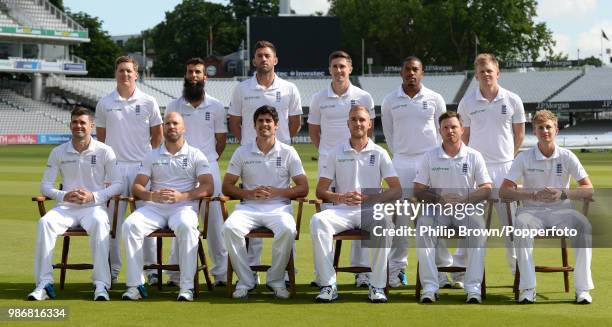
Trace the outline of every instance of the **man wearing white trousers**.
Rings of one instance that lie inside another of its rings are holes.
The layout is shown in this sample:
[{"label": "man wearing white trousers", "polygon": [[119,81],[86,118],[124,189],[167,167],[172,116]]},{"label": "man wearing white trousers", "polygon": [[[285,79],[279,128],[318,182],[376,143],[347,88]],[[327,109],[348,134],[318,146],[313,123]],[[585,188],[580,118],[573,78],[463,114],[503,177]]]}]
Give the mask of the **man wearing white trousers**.
[{"label": "man wearing white trousers", "polygon": [[[299,156],[294,148],[279,141],[276,137],[279,119],[276,109],[265,104],[256,110],[252,119],[257,136],[255,142],[243,145],[236,150],[229,163],[223,182],[223,193],[228,196],[243,200],[241,204],[236,205],[234,212],[229,216],[223,227],[223,233],[231,262],[239,280],[232,296],[237,299],[248,298],[248,292],[257,286],[256,279],[251,268],[247,253],[245,236],[252,230],[261,227],[266,227],[274,233],[272,248],[272,264],[266,275],[266,284],[274,293],[276,298],[287,299],[290,295],[286,288],[284,278],[286,268],[296,236],[296,227],[292,212],[291,200],[308,195],[308,182]],[[243,187],[235,186],[240,178]],[[291,180],[296,184],[291,186]]]},{"label": "man wearing white trousers", "polygon": [[[375,119],[374,103],[370,94],[356,86],[352,85],[350,81],[350,75],[352,71],[352,60],[349,54],[343,51],[333,51],[329,57],[329,70],[331,77],[331,83],[325,88],[313,95],[310,103],[308,119],[309,136],[319,152],[318,165],[318,178],[327,162],[328,155],[337,146],[344,143],[351,136],[346,123],[352,106],[361,105],[369,109],[371,118]],[[351,246],[351,266],[369,266],[369,253],[368,249],[361,248],[359,241],[352,241]],[[368,273],[362,273],[355,276],[355,283],[357,287],[369,287]],[[367,132],[369,136],[373,136],[373,128]]]},{"label": "man wearing white trousers", "polygon": [[[445,208],[450,205],[454,208],[450,216],[430,208],[418,218],[416,238],[420,280],[423,288],[423,292],[420,299],[420,303],[434,303],[438,297],[439,282],[436,261],[437,244],[441,239],[432,230],[463,226],[469,230],[483,230],[485,226],[483,216],[485,209],[485,202],[491,192],[491,179],[487,172],[484,159],[479,152],[462,143],[463,126],[460,115],[454,112],[446,112],[440,116],[439,121],[442,145],[426,153],[419,168],[414,183],[414,194],[420,199]],[[469,236],[462,243],[467,254],[467,264],[465,276],[465,291],[467,295],[466,303],[482,303],[481,286],[484,269],[484,262],[486,237],[481,234]],[[474,210],[463,210],[465,203],[474,204]]]},{"label": "man wearing white trousers", "polygon": [[[440,138],[438,132],[438,119],[442,113],[446,112],[446,105],[441,95],[425,87],[421,82],[424,76],[422,61],[417,57],[411,56],[404,59],[400,73],[402,80],[401,86],[386,96],[381,105],[381,115],[383,130],[388,147],[393,154],[393,163],[403,188],[403,198],[410,198],[412,194],[412,186],[419,165],[424,153],[440,145]],[[407,286],[407,277],[404,270],[408,262],[408,237],[394,237],[389,259],[389,283],[391,287]],[[452,259],[448,251],[437,251],[439,261],[446,261],[440,265],[449,264]],[[409,217],[404,215],[396,216],[395,226],[409,226]],[[447,278],[445,274],[441,274],[441,283],[446,286]],[[440,259],[443,254],[444,260]]]},{"label": "man wearing white trousers", "polygon": [[[40,188],[42,194],[57,201],[57,205],[38,221],[35,261],[35,274],[36,288],[28,296],[28,300],[45,300],[56,297],[53,285],[53,272],[52,261],[56,238],[70,227],[80,226],[87,231],[90,238],[89,244],[92,252],[93,264],[94,301],[109,301],[108,290],[111,285],[109,262],[109,242],[110,220],[104,205],[112,196],[121,193],[122,181],[117,171],[115,154],[110,147],[93,139],[90,134],[94,127],[93,120],[93,113],[88,109],[77,107],[71,113],[70,127],[72,135],[72,140],[53,149],[49,157]],[[61,177],[62,190],[54,186],[58,172]],[[105,186],[105,181],[110,181],[110,185]]]},{"label": "man wearing white trousers", "polygon": [[[137,88],[136,83],[138,76],[138,64],[132,57],[123,56],[118,58],[115,63],[115,77],[117,85],[115,90],[100,99],[96,107],[96,135],[98,140],[112,147],[116,154],[119,171],[123,179],[124,188],[121,192],[123,196],[130,196],[132,192],[132,185],[145,157],[150,150],[159,147],[162,140],[162,120],[159,108],[155,99]],[[110,250],[111,272],[112,283],[117,283],[122,264],[120,250],[121,227],[124,219],[127,203],[122,201],[119,208],[116,239],[111,240]],[[145,244],[145,261],[149,264],[155,261],[155,239],[146,239]],[[148,281],[152,284],[157,282],[157,274],[150,272]],[[108,209],[111,214],[114,210],[114,202]]]},{"label": "man wearing white trousers", "polygon": [[[130,215],[123,224],[123,237],[126,249],[126,260],[127,290],[121,297],[125,300],[137,300],[147,296],[143,273],[143,242],[147,235],[159,228],[169,227],[175,233],[177,240],[180,274],[180,290],[177,300],[182,301],[193,301],[194,278],[197,266],[197,250],[199,234],[198,223],[198,199],[204,196],[210,196],[213,192],[213,181],[207,159],[201,151],[187,144],[183,136],[185,131],[183,118],[179,113],[173,112],[165,116],[163,129],[165,141],[159,148],[151,151],[146,157],[142,168],[134,181],[133,194],[137,198],[148,202]],[[145,186],[151,181],[151,192]]]},{"label": "man wearing white trousers", "polygon": [[[462,116],[465,129],[463,136],[463,142],[481,153],[485,160],[488,172],[493,182],[492,198],[497,198],[500,187],[511,166],[513,160],[524,140],[526,118],[522,100],[518,95],[501,87],[497,82],[500,75],[499,62],[493,54],[478,54],[475,60],[475,78],[479,82],[478,87],[464,96],[458,106],[458,112]],[[513,275],[516,265],[516,255],[511,239],[506,237],[505,241],[507,261]],[[499,202],[494,205],[501,225],[508,226],[509,218],[506,213],[505,204]],[[455,287],[462,287],[462,273],[454,273]],[[458,248],[455,257],[455,261],[464,261],[465,255],[462,248]],[[511,212],[515,212],[515,207],[511,207]]]},{"label": "man wearing white trousers", "polygon": [[[195,147],[202,151],[208,160],[214,183],[214,196],[221,195],[221,178],[217,159],[224,152],[227,136],[227,130],[226,115],[223,104],[218,100],[210,95],[204,88],[207,78],[205,74],[205,62],[200,58],[193,58],[187,61],[184,80],[183,96],[169,103],[166,109],[166,113],[173,112],[181,113],[185,122],[185,138],[191,146]],[[210,271],[215,279],[215,286],[226,286],[227,252],[222,234],[223,220],[219,201],[212,201],[210,205],[207,240],[209,255],[213,258],[214,266]],[[179,272],[169,272],[170,281],[178,285]],[[170,262],[176,262],[175,240],[173,240],[173,249]]]},{"label": "man wearing white trousers", "polygon": [[[314,300],[318,302],[331,302],[337,299],[336,273],[333,266],[333,235],[346,230],[362,227],[361,212],[364,201],[373,199],[362,193],[366,189],[378,189],[382,187],[382,180],[385,180],[389,188],[377,196],[376,202],[386,202],[401,198],[401,185],[387,152],[368,138],[368,131],[373,127],[368,107],[363,106],[353,106],[349,113],[348,125],[350,133],[350,138],[330,152],[327,163],[321,173],[316,190],[317,197],[335,205],[312,216],[310,227],[315,268],[321,293]],[[370,278],[368,298],[373,302],[387,302],[384,290],[387,279],[387,258],[390,247],[386,244],[379,244],[370,248],[372,272]],[[334,181],[336,186],[335,192],[330,190],[330,186]]]},{"label": "man wearing white trousers", "polygon": [[[576,210],[570,200],[591,200],[593,192],[593,187],[587,174],[576,155],[570,151],[556,145],[555,138],[559,130],[556,115],[547,110],[537,111],[533,118],[533,130],[539,141],[533,149],[519,153],[502,185],[501,196],[506,199],[524,201],[524,206],[518,209],[514,226],[516,230],[536,230],[556,228],[561,229],[568,228],[578,232],[575,236],[568,237],[574,249],[575,262],[574,275],[574,284],[576,292],[576,303],[589,304],[593,301],[589,292],[594,286],[591,275],[592,241],[592,228],[587,218]],[[528,235],[523,237],[514,237],[520,275],[519,294],[518,303],[533,303],[536,299],[536,280],[533,253],[533,237]],[[570,189],[570,176],[577,182],[578,188]],[[524,186],[518,190],[517,185],[522,180]]]}]

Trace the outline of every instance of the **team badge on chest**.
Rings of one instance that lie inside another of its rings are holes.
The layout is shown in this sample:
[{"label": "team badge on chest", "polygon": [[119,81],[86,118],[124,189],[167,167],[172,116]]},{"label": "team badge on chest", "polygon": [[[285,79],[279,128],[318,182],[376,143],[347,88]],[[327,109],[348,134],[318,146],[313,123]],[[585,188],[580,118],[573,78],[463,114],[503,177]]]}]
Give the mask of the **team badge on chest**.
[{"label": "team badge on chest", "polygon": [[371,154],[369,158],[369,162],[368,165],[372,167],[375,166],[376,158],[377,157],[373,154]]},{"label": "team badge on chest", "polygon": [[210,112],[206,112],[205,115],[205,119],[206,121],[210,121],[211,117],[211,116]]},{"label": "team badge on chest", "polygon": [[282,92],[278,91],[276,93],[276,102],[279,103],[281,102],[281,93]]},{"label": "team badge on chest", "polygon": [[183,168],[187,168],[188,164],[188,159],[189,158],[185,157],[182,159],[182,163],[181,164]]},{"label": "team badge on chest", "polygon": [[96,165],[97,161],[97,157],[95,154],[91,156],[91,165]]},{"label": "team badge on chest", "polygon": [[502,104],[501,109],[501,113],[502,115],[506,115],[507,113],[507,106],[504,104]]},{"label": "team badge on chest", "polygon": [[142,114],[141,113],[141,107],[140,105],[136,105],[135,108],[135,113],[138,115]]},{"label": "team badge on chest", "polygon": [[276,159],[276,166],[277,168],[281,168],[282,161],[280,156],[277,156]]},{"label": "team badge on chest", "polygon": [[556,164],[556,174],[557,176],[561,176],[563,172],[563,168],[561,163],[557,163],[559,164]]}]

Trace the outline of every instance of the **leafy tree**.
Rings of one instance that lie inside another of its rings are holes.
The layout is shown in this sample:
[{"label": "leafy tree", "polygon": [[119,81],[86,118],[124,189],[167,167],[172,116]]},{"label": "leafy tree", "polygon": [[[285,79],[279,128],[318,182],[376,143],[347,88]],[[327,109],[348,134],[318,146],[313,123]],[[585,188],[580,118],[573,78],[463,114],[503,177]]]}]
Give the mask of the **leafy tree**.
[{"label": "leafy tree", "polygon": [[591,56],[584,59],[584,63],[587,65],[593,65],[591,66],[601,67],[602,65],[602,61],[598,58],[594,56]]},{"label": "leafy tree", "polygon": [[63,3],[63,0],[49,0],[49,2],[57,7],[61,10],[65,10]]},{"label": "leafy tree", "polygon": [[229,6],[234,14],[234,16],[240,25],[245,26],[246,22],[246,18],[250,16],[278,16],[279,12],[279,0],[230,0]]}]

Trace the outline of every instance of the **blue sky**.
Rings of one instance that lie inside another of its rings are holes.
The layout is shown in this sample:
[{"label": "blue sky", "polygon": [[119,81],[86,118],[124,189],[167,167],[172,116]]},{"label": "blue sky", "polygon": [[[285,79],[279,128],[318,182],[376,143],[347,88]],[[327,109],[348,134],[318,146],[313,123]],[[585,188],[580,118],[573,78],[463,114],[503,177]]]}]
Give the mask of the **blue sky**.
[{"label": "blue sky", "polygon": [[[569,59],[575,59],[578,54],[576,49],[580,49],[580,57],[584,58],[592,55],[599,56],[601,44],[601,30],[603,29],[611,41],[604,40],[604,48],[612,48],[612,0],[539,0],[537,21],[545,21],[552,31],[557,44],[555,48],[557,52],[563,52],[569,55]],[[154,26],[165,18],[165,11],[171,11],[181,0],[108,0],[102,1],[64,0],[64,5],[74,11],[83,11],[98,17],[104,21],[103,27],[112,35],[137,34],[143,30]],[[326,12],[329,6],[327,0],[291,0],[291,7],[299,14],[310,14],[316,11],[322,11]],[[216,0],[211,2],[225,3],[229,1]]]}]

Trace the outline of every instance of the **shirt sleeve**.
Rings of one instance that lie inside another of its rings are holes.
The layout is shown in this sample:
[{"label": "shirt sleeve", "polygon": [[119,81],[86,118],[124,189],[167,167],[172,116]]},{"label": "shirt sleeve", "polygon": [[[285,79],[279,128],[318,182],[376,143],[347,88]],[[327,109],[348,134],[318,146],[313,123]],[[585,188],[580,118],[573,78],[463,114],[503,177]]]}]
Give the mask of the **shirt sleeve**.
[{"label": "shirt sleeve", "polygon": [[516,157],[512,163],[511,167],[505,178],[506,179],[515,183],[515,184],[519,184],[522,179],[523,179],[524,171],[524,165],[526,153],[530,151],[523,151]]},{"label": "shirt sleeve", "polygon": [[467,108],[465,97],[463,97],[459,104],[457,111],[461,118],[464,127],[470,127],[471,120],[470,119]]},{"label": "shirt sleeve", "polygon": [[305,171],[302,164],[300,157],[296,150],[292,147],[290,152],[289,165],[289,169],[290,177],[294,177],[302,175],[305,175]]},{"label": "shirt sleeve", "polygon": [[96,127],[105,128],[106,128],[106,109],[103,104],[103,99],[101,99],[96,105],[94,122]]},{"label": "shirt sleeve", "polygon": [[40,186],[40,190],[42,194],[52,199],[54,199],[58,202],[62,202],[64,197],[67,192],[58,189],[54,186],[57,175],[60,171],[60,160],[58,152],[60,148],[56,146],[52,151],[49,156],[43,176]]},{"label": "shirt sleeve", "polygon": [[588,177],[588,175],[586,171],[575,154],[573,152],[569,151],[568,150],[569,154],[568,162],[569,161],[566,165],[570,174],[574,180],[579,181],[587,177]]},{"label": "shirt sleeve", "polygon": [[420,162],[418,170],[417,169],[417,174],[414,180],[414,183],[417,183],[422,184],[427,186],[431,186],[430,173],[430,156],[429,151],[423,158]]},{"label": "shirt sleeve", "polygon": [[389,155],[386,151],[382,151],[380,157],[380,163],[381,177],[384,179],[391,177],[396,177],[398,176],[396,171],[392,163],[392,161]]},{"label": "shirt sleeve", "polygon": [[242,148],[238,148],[233,154],[228,165],[226,172],[230,174],[238,176],[242,176],[242,159],[240,153]]},{"label": "shirt sleeve", "polygon": [[105,180],[110,181],[110,185],[104,189],[100,191],[92,192],[94,199],[94,203],[98,205],[106,203],[109,199],[115,195],[121,194],[123,187],[123,182],[118,168],[116,164],[116,156],[113,150],[109,147],[107,151],[105,151],[104,165],[105,173]]},{"label": "shirt sleeve", "polygon": [[475,156],[474,165],[475,165],[474,169],[475,169],[474,175],[476,183],[476,185],[481,185],[487,183],[492,183],[492,180],[489,175],[487,170],[485,161],[483,157],[480,153],[476,153]]},{"label": "shirt sleeve", "polygon": [[234,87],[232,94],[231,100],[230,101],[228,113],[231,115],[236,116],[242,116],[242,105],[241,100],[242,96],[241,95],[240,84],[239,84]]},{"label": "shirt sleeve", "polygon": [[214,121],[214,132],[217,133],[227,133],[228,131],[227,124],[227,120],[226,113],[221,103],[219,103],[216,107]]},{"label": "shirt sleeve", "polygon": [[198,149],[193,148],[195,149],[194,154],[194,164],[196,175],[197,176],[205,175],[207,174],[211,174],[210,164],[209,163],[205,155]]},{"label": "shirt sleeve", "polygon": [[519,96],[518,95],[515,97],[513,97],[514,105],[514,112],[512,118],[512,122],[515,123],[525,123],[526,119],[524,107],[523,103]]},{"label": "shirt sleeve", "polygon": [[381,105],[381,117],[383,132],[388,147],[391,152],[394,152],[393,145],[393,135],[394,131],[393,126],[393,120],[391,106],[389,98],[393,95],[390,94],[386,97],[385,97]]},{"label": "shirt sleeve", "polygon": [[292,83],[291,82],[291,87],[292,91],[291,98],[289,103],[288,114],[290,116],[300,115],[303,113],[302,108],[301,101],[301,97],[299,92],[296,86]]},{"label": "shirt sleeve", "polygon": [[321,115],[319,101],[319,93],[315,93],[311,98],[307,122],[310,124],[321,125]]},{"label": "shirt sleeve", "polygon": [[163,121],[161,115],[160,109],[156,100],[155,99],[151,99],[152,110],[150,114],[149,121],[150,128],[151,127],[161,125]]},{"label": "shirt sleeve", "polygon": [[143,175],[149,177],[153,176],[152,175],[152,171],[153,151],[155,151],[156,150],[152,150],[145,156],[145,160],[143,161],[142,166],[138,172],[139,175]]}]

